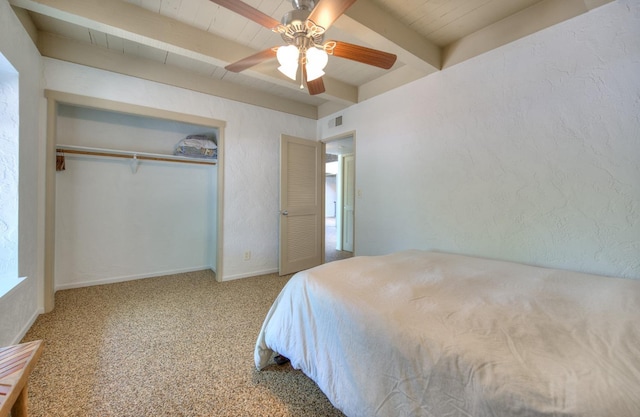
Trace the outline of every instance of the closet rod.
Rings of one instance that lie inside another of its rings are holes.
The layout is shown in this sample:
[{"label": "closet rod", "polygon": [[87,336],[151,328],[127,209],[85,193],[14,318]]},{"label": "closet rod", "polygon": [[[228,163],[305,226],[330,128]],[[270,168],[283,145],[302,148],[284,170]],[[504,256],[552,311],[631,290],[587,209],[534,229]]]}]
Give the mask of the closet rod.
[{"label": "closet rod", "polygon": [[120,151],[97,148],[93,148],[65,145],[58,145],[55,151],[67,154],[77,154],[93,156],[128,158],[142,160],[147,160],[185,163],[209,165],[216,165],[216,160],[201,160],[193,158],[184,157],[131,151]]}]

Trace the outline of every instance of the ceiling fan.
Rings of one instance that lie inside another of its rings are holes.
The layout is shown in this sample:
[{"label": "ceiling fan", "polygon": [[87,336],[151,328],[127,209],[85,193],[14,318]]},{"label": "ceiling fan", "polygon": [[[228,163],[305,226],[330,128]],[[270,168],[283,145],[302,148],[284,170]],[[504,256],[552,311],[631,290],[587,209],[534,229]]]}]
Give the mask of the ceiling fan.
[{"label": "ceiling fan", "polygon": [[296,80],[299,71],[302,89],[305,82],[311,95],[322,94],[325,90],[322,78],[329,54],[335,56],[386,69],[391,68],[397,59],[396,55],[362,46],[334,40],[324,42],[325,31],[357,0],[291,0],[294,9],[284,15],[281,23],[257,9],[239,0],[211,0],[212,2],[241,15],[275,32],[280,33],[286,45],[267,49],[228,65],[224,69],[234,72],[240,72],[269,59],[277,58],[280,64],[279,70],[289,78]]}]

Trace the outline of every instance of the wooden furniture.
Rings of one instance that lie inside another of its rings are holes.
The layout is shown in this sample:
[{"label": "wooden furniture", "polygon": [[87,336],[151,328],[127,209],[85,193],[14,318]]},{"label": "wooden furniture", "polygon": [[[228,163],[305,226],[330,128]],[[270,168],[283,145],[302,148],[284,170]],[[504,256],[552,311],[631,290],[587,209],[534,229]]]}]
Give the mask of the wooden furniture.
[{"label": "wooden furniture", "polygon": [[0,417],[7,417],[11,411],[12,417],[27,417],[28,413],[27,408],[28,394],[27,387],[28,379],[30,374],[41,354],[42,350],[42,341],[38,340],[22,344],[0,348]]}]

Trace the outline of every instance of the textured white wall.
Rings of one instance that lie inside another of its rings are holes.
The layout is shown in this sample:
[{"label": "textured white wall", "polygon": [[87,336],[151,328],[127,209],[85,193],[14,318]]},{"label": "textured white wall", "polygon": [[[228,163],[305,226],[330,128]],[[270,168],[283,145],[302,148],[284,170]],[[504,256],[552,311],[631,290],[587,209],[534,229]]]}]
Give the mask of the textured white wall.
[{"label": "textured white wall", "polygon": [[41,77],[41,58],[36,48],[18,20],[6,0],[0,0],[0,51],[19,73],[19,135],[20,139],[19,146],[19,204],[18,275],[28,277],[10,293],[0,299],[0,346],[17,342],[28,329],[37,316],[39,309],[38,290],[43,278],[43,255],[41,241],[42,214],[41,210],[43,198],[42,190],[44,178],[42,174],[40,149],[43,149],[43,137],[38,129],[41,125],[40,110],[42,102]]},{"label": "textured white wall", "polygon": [[[315,138],[316,121],[157,83],[51,59],[44,58],[45,88],[60,91],[146,106],[226,121],[224,152],[224,179],[225,183],[224,206],[224,261],[223,279],[231,279],[261,274],[277,270],[278,260],[278,231],[279,209],[278,204],[279,142],[281,133],[307,138]],[[251,260],[243,260],[245,251],[251,251]]]},{"label": "textured white wall", "polygon": [[407,248],[435,249],[611,275],[640,278],[640,4],[636,1],[618,1],[345,110],[341,128],[329,128],[329,117],[319,121],[319,137],[331,137],[350,130],[357,130],[357,188],[363,193],[356,203],[356,254],[379,254]]}]

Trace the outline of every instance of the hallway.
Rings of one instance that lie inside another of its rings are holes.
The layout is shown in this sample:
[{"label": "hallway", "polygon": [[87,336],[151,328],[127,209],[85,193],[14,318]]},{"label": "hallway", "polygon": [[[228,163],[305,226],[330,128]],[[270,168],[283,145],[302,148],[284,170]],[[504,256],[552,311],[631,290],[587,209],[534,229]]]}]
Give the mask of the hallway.
[{"label": "hallway", "polygon": [[337,234],[336,217],[325,217],[325,263],[334,261],[354,257],[352,252],[336,250],[337,238]]}]

